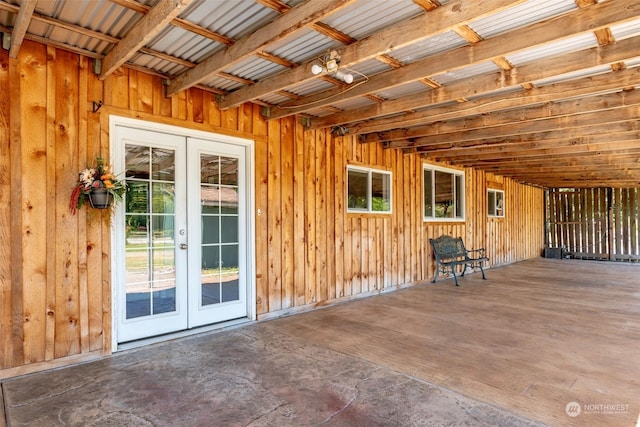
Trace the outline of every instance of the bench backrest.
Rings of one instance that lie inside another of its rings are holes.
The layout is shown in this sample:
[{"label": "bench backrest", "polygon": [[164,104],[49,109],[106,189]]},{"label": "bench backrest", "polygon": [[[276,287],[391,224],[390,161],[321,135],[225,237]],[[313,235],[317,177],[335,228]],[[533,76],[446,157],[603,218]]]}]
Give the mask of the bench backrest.
[{"label": "bench backrest", "polygon": [[436,239],[428,239],[433,249],[436,260],[443,261],[460,258],[464,258],[468,255],[461,237],[455,238],[447,235],[443,235]]}]

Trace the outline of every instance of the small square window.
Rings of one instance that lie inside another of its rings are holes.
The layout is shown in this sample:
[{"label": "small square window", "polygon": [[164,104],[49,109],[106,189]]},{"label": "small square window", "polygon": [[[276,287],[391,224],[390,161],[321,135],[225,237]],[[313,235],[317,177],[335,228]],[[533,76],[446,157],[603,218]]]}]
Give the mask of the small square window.
[{"label": "small square window", "polygon": [[425,221],[465,221],[464,206],[465,193],[464,176],[464,172],[457,170],[424,165],[423,170],[423,193],[424,210],[423,212]]},{"label": "small square window", "polygon": [[504,217],[504,191],[500,190],[489,189],[487,194],[488,214],[489,217]]},{"label": "small square window", "polygon": [[387,213],[391,213],[391,173],[372,169],[347,166],[347,212]]}]

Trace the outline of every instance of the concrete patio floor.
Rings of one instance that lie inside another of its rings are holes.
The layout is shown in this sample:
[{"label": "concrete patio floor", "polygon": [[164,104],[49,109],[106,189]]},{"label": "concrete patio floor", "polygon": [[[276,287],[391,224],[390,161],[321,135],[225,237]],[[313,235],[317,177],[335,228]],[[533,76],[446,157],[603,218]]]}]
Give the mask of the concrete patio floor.
[{"label": "concrete patio floor", "polygon": [[311,426],[531,426],[538,425],[490,405],[478,402],[446,389],[384,367],[316,345],[279,331],[278,322],[296,322],[296,315],[279,321],[253,324],[225,331],[194,336],[120,353],[99,361],[7,380],[2,385],[6,422],[10,426]]},{"label": "concrete patio floor", "polygon": [[3,380],[1,384],[0,426],[5,419],[9,426],[354,426],[529,426],[545,424],[564,427],[603,426],[640,427],[640,363],[640,295],[638,288],[639,264],[544,259],[540,258],[489,270],[485,281],[479,273],[463,277],[458,288],[449,279],[267,321],[253,323],[120,352],[95,362]]}]

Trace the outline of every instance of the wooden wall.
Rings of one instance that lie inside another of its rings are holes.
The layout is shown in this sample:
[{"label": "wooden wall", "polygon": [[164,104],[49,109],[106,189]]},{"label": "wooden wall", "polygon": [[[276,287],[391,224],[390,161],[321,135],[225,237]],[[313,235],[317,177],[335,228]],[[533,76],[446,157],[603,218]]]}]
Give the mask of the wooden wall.
[{"label": "wooden wall", "polygon": [[[113,114],[255,139],[256,208],[262,211],[256,217],[256,278],[258,319],[267,318],[340,300],[368,295],[430,279],[434,269],[427,238],[445,233],[464,236],[468,247],[486,246],[494,266],[538,256],[543,246],[543,191],[502,178],[467,169],[467,221],[462,224],[431,224],[422,222],[422,159],[416,155],[358,143],[354,136],[333,137],[326,131],[307,131],[293,118],[265,122],[260,116],[258,106],[248,104],[228,111],[219,111],[213,94],[195,88],[165,99],[161,78],[123,67],[103,82],[92,73],[90,59],[25,40],[18,59],[10,61],[6,50],[0,52],[0,378],[100,357],[111,351],[110,215],[82,208],[74,217],[68,210],[69,195],[79,171],[98,156],[109,157],[108,115]],[[393,173],[393,215],[359,215],[345,213],[345,176],[347,163],[386,169]],[[506,191],[506,218],[486,219],[486,191],[488,182]],[[98,113],[91,110],[94,100],[104,102]]]}]

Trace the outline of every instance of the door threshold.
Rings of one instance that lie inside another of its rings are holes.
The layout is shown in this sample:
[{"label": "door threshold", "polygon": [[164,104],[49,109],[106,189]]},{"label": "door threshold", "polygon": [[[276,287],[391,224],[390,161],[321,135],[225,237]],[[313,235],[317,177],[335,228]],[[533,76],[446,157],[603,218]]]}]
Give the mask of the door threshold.
[{"label": "door threshold", "polygon": [[254,321],[248,318],[241,318],[228,321],[181,331],[171,333],[118,344],[114,352],[118,352],[169,341],[177,339],[215,331],[219,332],[223,330],[226,330],[245,325]]}]

